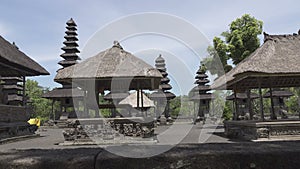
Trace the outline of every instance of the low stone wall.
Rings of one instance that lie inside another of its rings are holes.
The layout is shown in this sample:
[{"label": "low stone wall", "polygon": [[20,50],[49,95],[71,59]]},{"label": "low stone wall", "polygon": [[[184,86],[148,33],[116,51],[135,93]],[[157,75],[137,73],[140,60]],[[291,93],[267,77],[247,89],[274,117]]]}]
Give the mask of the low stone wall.
[{"label": "low stone wall", "polygon": [[18,106],[4,105],[0,105],[0,139],[17,136],[31,134],[30,127],[30,125],[26,122],[29,120],[30,116],[30,110],[26,107]]},{"label": "low stone wall", "polygon": [[282,139],[286,140],[291,139],[299,139],[300,141],[300,121],[298,120],[294,120],[262,121],[252,121],[248,120],[250,121],[224,121],[225,135],[231,138],[235,138],[249,140],[273,140]]},{"label": "low stone wall", "polygon": [[29,111],[26,107],[18,106],[4,105],[0,105],[0,122],[24,122],[28,121],[30,117],[30,113]]},{"label": "low stone wall", "polygon": [[[135,169],[166,169],[170,168],[177,169],[278,169],[295,169],[300,167],[300,142],[277,142],[275,143],[241,143],[219,144],[180,145],[165,153],[155,156],[147,158],[127,158],[114,155],[100,148],[53,149],[51,150],[30,150],[18,151],[14,150],[7,152],[0,152],[0,169],[12,169],[16,168],[29,169],[88,169],[104,169],[108,168],[113,169],[122,169],[126,168]],[[138,146],[128,146],[127,150],[139,152]],[[152,149],[161,149],[164,145],[148,146]]]}]

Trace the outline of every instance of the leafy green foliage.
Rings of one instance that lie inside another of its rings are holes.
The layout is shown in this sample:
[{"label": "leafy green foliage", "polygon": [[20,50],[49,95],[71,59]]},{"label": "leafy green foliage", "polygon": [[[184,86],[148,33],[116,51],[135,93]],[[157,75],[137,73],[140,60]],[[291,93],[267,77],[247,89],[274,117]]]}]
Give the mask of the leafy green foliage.
[{"label": "leafy green foliage", "polygon": [[287,106],[290,113],[295,115],[299,115],[300,111],[300,88],[298,87],[292,87],[294,88],[290,88],[290,91],[295,95],[287,99],[285,103],[286,103],[286,107]]},{"label": "leafy green foliage", "polygon": [[31,103],[30,103],[33,109],[33,112],[35,113],[31,114],[32,119],[33,118],[40,118],[42,122],[42,123],[50,118],[50,117],[52,110],[52,101],[48,100],[49,99],[42,98],[43,93],[49,91],[49,89],[43,89],[43,88],[39,86],[37,81],[31,80],[28,79],[26,82],[26,94],[30,99]]},{"label": "leafy green foliage", "polygon": [[258,37],[258,35],[262,34],[262,32],[263,22],[256,19],[248,14],[246,14],[239,18],[237,19],[230,24],[230,28],[228,32],[223,32],[222,35],[225,39],[228,46],[229,57],[232,59],[234,64],[237,64],[252,53],[253,52],[260,46],[260,41]]},{"label": "leafy green foliage", "polygon": [[234,104],[232,102],[228,101],[226,101],[225,104],[223,112],[222,117],[224,120],[231,120],[233,116],[232,104]]},{"label": "leafy green foliage", "polygon": [[188,96],[177,96],[177,97],[171,100],[170,101],[170,113],[172,117],[177,117],[179,114],[185,116],[189,116],[193,115],[193,103],[190,101],[189,100]]},{"label": "leafy green foliage", "polygon": [[[241,18],[238,18],[232,22],[229,26],[229,30],[221,34],[225,41],[218,37],[213,38],[213,46],[208,46],[207,50],[210,57],[206,58],[202,63],[207,67],[212,74],[216,74],[219,76],[231,70],[233,67],[226,62],[231,58],[235,66],[237,64],[247,57],[253,52],[260,46],[260,41],[258,37],[262,32],[263,22],[253,17],[248,14],[244,14]],[[220,66],[224,67],[224,71],[220,70]]]}]

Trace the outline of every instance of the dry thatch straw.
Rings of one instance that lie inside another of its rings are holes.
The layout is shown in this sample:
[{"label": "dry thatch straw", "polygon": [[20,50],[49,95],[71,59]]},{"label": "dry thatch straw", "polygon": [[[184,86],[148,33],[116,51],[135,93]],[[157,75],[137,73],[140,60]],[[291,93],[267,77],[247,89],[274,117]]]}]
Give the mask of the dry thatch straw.
[{"label": "dry thatch straw", "polygon": [[300,86],[300,34],[286,35],[269,35],[264,33],[265,37],[264,44],[248,57],[238,64],[230,71],[224,75],[215,80],[215,81],[211,87],[214,89],[225,89],[244,88],[257,88],[259,84],[258,85],[258,80],[260,77],[261,87],[285,87]]},{"label": "dry thatch straw", "polygon": [[18,49],[18,47],[14,44],[12,44],[7,41],[1,36],[0,37],[0,70],[1,76],[19,76],[23,75],[28,76],[49,75],[49,72],[46,70],[36,62],[29,57]]},{"label": "dry thatch straw", "polygon": [[118,42],[115,42],[114,46],[104,51],[99,53],[93,57],[89,58],[82,62],[72,66],[59,70],[55,78],[55,82],[70,82],[71,80],[82,81],[89,80],[93,79],[97,81],[102,81],[102,85],[106,86],[103,83],[108,83],[107,81],[111,82],[114,80],[122,79],[139,80],[141,83],[139,87],[142,88],[158,88],[159,83],[162,76],[160,72],[142,60],[136,57],[130,53],[126,51],[120,46]]}]

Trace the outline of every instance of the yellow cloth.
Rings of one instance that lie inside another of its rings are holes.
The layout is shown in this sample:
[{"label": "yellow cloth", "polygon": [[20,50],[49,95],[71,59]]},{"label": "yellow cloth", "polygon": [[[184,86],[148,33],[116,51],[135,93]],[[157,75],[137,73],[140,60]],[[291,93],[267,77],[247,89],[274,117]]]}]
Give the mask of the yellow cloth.
[{"label": "yellow cloth", "polygon": [[38,126],[39,128],[40,126],[40,119],[36,118],[31,118],[28,122],[29,124]]}]

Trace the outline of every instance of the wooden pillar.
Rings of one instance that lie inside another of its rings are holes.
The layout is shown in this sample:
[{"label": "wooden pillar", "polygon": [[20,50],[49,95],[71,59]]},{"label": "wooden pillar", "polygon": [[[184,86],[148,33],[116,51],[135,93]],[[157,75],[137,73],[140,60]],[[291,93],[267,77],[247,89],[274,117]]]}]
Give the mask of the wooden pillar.
[{"label": "wooden pillar", "polygon": [[137,90],[137,108],[139,108],[139,90]]},{"label": "wooden pillar", "polygon": [[167,103],[166,107],[167,105],[166,110],[166,114],[165,115],[168,119],[170,116],[170,112],[169,114],[170,110],[169,112],[170,108],[169,106],[170,104],[168,98],[167,101]]},{"label": "wooden pillar", "polygon": [[271,118],[272,120],[277,119],[274,109],[274,105],[273,94],[272,88],[268,89],[270,90],[270,94],[271,104]]},{"label": "wooden pillar", "polygon": [[51,107],[52,105],[51,109],[53,116],[53,121],[55,121],[54,105],[55,101],[53,98],[52,103]]},{"label": "wooden pillar", "polygon": [[250,117],[250,120],[253,120],[253,114],[251,100],[251,89],[248,89],[247,92],[247,99],[248,109]]},{"label": "wooden pillar", "polygon": [[137,81],[137,108],[139,108],[139,98],[140,100],[139,96],[140,92],[139,94],[139,83]]},{"label": "wooden pillar", "polygon": [[60,98],[60,117],[63,113],[63,103],[64,99]]},{"label": "wooden pillar", "polygon": [[[200,116],[201,118],[201,100],[199,100],[198,104],[199,102],[198,112],[196,117]],[[200,98],[200,97],[199,96],[199,98]]]},{"label": "wooden pillar", "polygon": [[95,94],[96,100],[97,104],[96,102],[95,113],[95,117],[99,118],[100,117],[99,104],[99,99],[100,101],[99,96],[99,92],[98,91],[100,90],[95,90]]},{"label": "wooden pillar", "polygon": [[23,75],[23,99],[22,97],[23,106],[26,106],[26,77],[27,76]]},{"label": "wooden pillar", "polygon": [[259,80],[259,90],[260,104],[260,110],[261,120],[264,121],[265,120],[264,116],[263,105],[263,99],[261,85],[261,79],[257,79]]},{"label": "wooden pillar", "polygon": [[144,108],[143,95],[143,90],[141,88],[140,92],[141,90],[141,107]]},{"label": "wooden pillar", "polygon": [[194,100],[194,120],[196,120],[196,102]]},{"label": "wooden pillar", "polygon": [[234,120],[237,120],[238,118],[238,106],[237,97],[236,93],[237,95],[236,87],[234,87],[234,102],[235,106],[234,117],[233,115]]},{"label": "wooden pillar", "polygon": [[87,102],[87,92],[88,91],[84,90],[84,101],[83,99],[84,105],[84,109],[82,117],[87,117],[88,113]]}]

